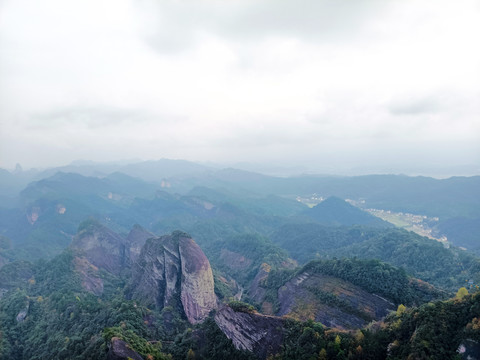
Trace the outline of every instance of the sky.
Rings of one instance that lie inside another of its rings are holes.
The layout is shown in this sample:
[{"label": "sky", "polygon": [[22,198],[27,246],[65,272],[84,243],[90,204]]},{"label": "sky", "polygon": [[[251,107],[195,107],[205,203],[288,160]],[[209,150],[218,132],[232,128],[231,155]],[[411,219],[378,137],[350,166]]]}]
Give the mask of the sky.
[{"label": "sky", "polygon": [[342,0],[20,0],[0,0],[0,168],[13,168],[17,162],[25,168],[64,165],[78,159],[108,161],[132,158],[146,160],[166,158],[226,164],[249,163],[257,165],[293,167],[316,173],[389,173],[463,175],[480,174],[480,13],[480,1],[476,0]]}]

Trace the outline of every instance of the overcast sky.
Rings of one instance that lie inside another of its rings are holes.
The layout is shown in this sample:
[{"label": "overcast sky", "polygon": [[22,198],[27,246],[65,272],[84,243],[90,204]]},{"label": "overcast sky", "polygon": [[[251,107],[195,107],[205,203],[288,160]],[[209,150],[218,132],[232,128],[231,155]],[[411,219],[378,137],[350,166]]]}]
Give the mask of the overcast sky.
[{"label": "overcast sky", "polygon": [[461,168],[480,173],[480,0],[420,0],[377,1],[345,0],[56,0],[0,0],[0,167],[11,168],[19,161],[25,168],[63,165],[77,159],[104,161],[134,158],[144,159],[172,158],[223,163],[249,162],[302,167],[321,173],[369,172],[409,173],[429,173],[428,169],[452,167],[452,175]]}]

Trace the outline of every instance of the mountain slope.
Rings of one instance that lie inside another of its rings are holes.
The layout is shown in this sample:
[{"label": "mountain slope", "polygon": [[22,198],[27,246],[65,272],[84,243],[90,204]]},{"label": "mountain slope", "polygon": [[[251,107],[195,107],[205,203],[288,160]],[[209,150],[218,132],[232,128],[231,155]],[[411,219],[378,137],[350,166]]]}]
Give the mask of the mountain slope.
[{"label": "mountain slope", "polygon": [[367,259],[378,259],[396,266],[402,267],[411,275],[445,289],[456,291],[459,287],[464,286],[465,281],[471,279],[476,283],[480,283],[480,258],[454,247],[447,248],[441,243],[398,228],[392,229],[384,229],[360,227],[332,227],[315,224],[290,224],[281,227],[271,236],[272,241],[288,251],[290,256],[302,263],[315,259],[329,259],[337,257],[357,257]]},{"label": "mountain slope", "polygon": [[363,327],[373,320],[380,320],[402,303],[408,305],[423,303],[446,296],[446,293],[435,288],[428,284],[408,276],[403,270],[375,260],[341,259],[343,260],[312,261],[294,272],[286,270],[268,271],[257,284],[253,284],[249,291],[253,299],[264,309],[272,309],[271,313],[280,316],[288,316],[295,319],[305,321],[309,319],[316,321],[328,326],[343,329],[354,329]]},{"label": "mountain slope", "polygon": [[394,227],[392,225],[372,215],[371,215],[360,209],[351,205],[345,201],[337,197],[331,196],[312,208],[305,211],[305,214],[320,224],[331,225],[344,225],[348,226],[355,225],[363,225],[375,227]]}]

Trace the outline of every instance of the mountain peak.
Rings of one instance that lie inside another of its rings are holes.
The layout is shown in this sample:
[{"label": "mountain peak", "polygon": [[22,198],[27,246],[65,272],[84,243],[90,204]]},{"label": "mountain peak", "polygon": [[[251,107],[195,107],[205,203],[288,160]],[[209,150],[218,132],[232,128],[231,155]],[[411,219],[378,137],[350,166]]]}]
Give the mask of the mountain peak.
[{"label": "mountain peak", "polygon": [[216,308],[216,297],[214,291],[213,273],[208,260],[202,250],[188,234],[176,230],[174,233],[157,238],[149,238],[143,247],[138,259],[133,268],[133,275],[130,287],[132,297],[147,305],[152,305],[160,309],[169,306],[182,309],[190,323],[195,324],[203,321],[212,309]]},{"label": "mountain peak", "polygon": [[114,274],[119,274],[125,266],[126,261],[125,254],[125,239],[116,233],[106,227],[93,218],[90,218],[80,224],[78,232],[71,244],[71,248],[80,252],[91,264],[104,269]]},{"label": "mountain peak", "polygon": [[335,196],[331,196],[317,205],[310,209],[306,210],[306,215],[312,218],[321,224],[336,225],[365,225],[379,227],[390,227],[390,224],[350,204],[344,200]]}]

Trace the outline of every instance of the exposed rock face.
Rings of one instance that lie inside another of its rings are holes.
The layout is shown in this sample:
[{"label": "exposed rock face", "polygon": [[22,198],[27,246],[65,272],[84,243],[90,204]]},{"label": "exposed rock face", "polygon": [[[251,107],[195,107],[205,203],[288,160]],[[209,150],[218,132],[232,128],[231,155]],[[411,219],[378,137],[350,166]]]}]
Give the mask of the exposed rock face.
[{"label": "exposed rock face", "polygon": [[82,283],[82,287],[87,291],[99,297],[103,292],[104,288],[103,279],[99,276],[97,267],[88,262],[87,258],[81,257],[75,257],[74,262],[75,270],[79,275],[81,279]]},{"label": "exposed rock face", "polygon": [[129,348],[128,344],[122,340],[117,337],[113,337],[110,344],[109,349],[107,356],[107,360],[131,360],[129,359],[136,360],[143,360],[143,358],[136,352]]},{"label": "exposed rock face", "polygon": [[471,339],[467,339],[463,341],[462,342],[457,351],[460,355],[462,359],[471,360],[476,360],[480,359],[480,346],[479,342],[476,341]]},{"label": "exposed rock face", "polygon": [[268,276],[271,268],[267,263],[263,263],[260,267],[258,272],[251,284],[249,290],[249,295],[252,300],[258,303],[262,303],[266,294],[266,290],[261,286],[261,282],[265,280]]},{"label": "exposed rock face", "polygon": [[181,285],[181,299],[185,313],[191,323],[197,323],[204,320],[212,309],[216,308],[216,297],[214,293],[214,287],[213,274],[208,260],[203,252],[193,239],[184,237],[180,237],[179,242],[179,249],[181,264],[181,274],[182,278]]},{"label": "exposed rock face", "polygon": [[240,350],[247,350],[252,352],[260,358],[264,359],[269,355],[279,353],[283,340],[283,335],[284,319],[277,317],[263,315],[256,313],[250,313],[236,312],[228,306],[225,306],[216,313],[215,322],[226,336],[231,339],[235,347]]},{"label": "exposed rock face", "polygon": [[27,305],[27,307],[19,312],[16,317],[16,321],[19,322],[23,322],[25,319],[28,313],[29,308]]},{"label": "exposed rock face", "polygon": [[130,285],[130,293],[132,297],[148,306],[154,306],[161,310],[168,305],[183,310],[189,322],[193,324],[203,321],[208,315],[211,310],[216,308],[216,297],[214,293],[214,287],[213,274],[208,260],[200,248],[186,233],[175,232],[171,235],[163,236],[159,238],[152,238],[147,240],[133,269],[132,281]]},{"label": "exposed rock face", "polygon": [[133,264],[138,258],[140,254],[141,250],[145,243],[147,239],[155,237],[154,234],[146,230],[139,225],[135,225],[132,229],[128,235],[126,239],[126,248],[127,256],[129,263]]},{"label": "exposed rock face", "polygon": [[17,314],[16,319],[17,322],[23,322],[28,314],[30,306],[30,302],[27,297],[25,300],[25,307]]},{"label": "exposed rock face", "polygon": [[386,315],[395,308],[394,304],[376,295],[371,294],[357,286],[338,278],[320,274],[311,274],[307,272],[303,272],[286,283],[278,291],[278,297],[280,305],[279,316],[287,315],[303,321],[310,319],[320,322],[327,326],[343,329],[351,329],[363,327],[371,320],[378,320]]},{"label": "exposed rock face", "polygon": [[89,220],[81,225],[79,233],[74,238],[71,245],[72,248],[80,251],[91,264],[104,269],[114,274],[119,274],[126,265],[125,246],[125,241],[121,236],[97,222],[92,220]]}]

